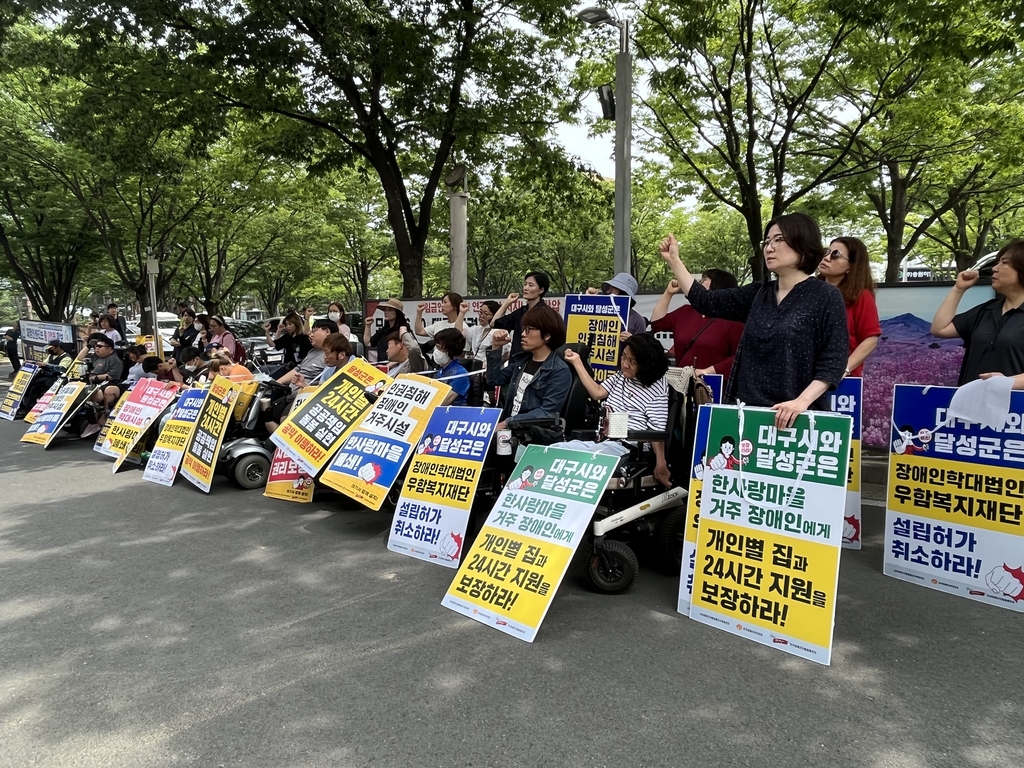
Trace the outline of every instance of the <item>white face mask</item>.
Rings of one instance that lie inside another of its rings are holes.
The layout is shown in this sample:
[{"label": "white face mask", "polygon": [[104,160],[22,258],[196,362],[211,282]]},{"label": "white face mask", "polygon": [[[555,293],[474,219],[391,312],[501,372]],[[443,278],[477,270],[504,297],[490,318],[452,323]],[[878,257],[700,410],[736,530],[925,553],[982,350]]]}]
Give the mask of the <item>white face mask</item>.
[{"label": "white face mask", "polygon": [[337,322],[341,319],[341,312],[333,311],[328,313],[328,316],[330,320]]},{"label": "white face mask", "polygon": [[200,322],[197,322],[193,323],[193,328],[198,331],[199,331],[203,330],[203,326]]},{"label": "white face mask", "polygon": [[432,358],[435,363],[443,367],[447,365],[452,360],[445,352],[435,348],[432,352]]}]

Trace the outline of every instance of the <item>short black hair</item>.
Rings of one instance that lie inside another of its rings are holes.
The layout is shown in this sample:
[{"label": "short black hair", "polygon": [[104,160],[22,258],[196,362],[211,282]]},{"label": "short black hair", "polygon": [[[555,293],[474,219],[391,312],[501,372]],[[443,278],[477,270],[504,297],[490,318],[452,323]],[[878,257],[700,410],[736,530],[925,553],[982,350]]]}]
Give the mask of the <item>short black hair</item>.
[{"label": "short black hair", "polygon": [[822,240],[820,229],[816,221],[807,214],[797,212],[777,217],[768,222],[763,233],[766,240],[772,226],[778,226],[786,242],[801,257],[796,268],[809,276],[815,272],[824,256],[825,250]]},{"label": "short black hair", "polygon": [[531,271],[524,276],[524,281],[532,277],[541,289],[543,291],[543,295],[546,295],[550,287],[550,279],[546,272],[540,271]]},{"label": "short black hair", "polygon": [[435,345],[441,346],[449,356],[454,359],[461,357],[465,349],[465,337],[461,332],[453,328],[448,328],[437,332],[434,337]]},{"label": "short black hair", "polygon": [[735,449],[736,445],[736,438],[727,435],[722,438],[720,442],[720,448],[727,443],[731,444]]},{"label": "short black hair", "polygon": [[549,306],[540,302],[536,306],[524,313],[521,323],[522,328],[530,327],[535,328],[539,331],[542,337],[547,336],[549,337],[545,343],[553,352],[565,344],[566,336],[566,327],[561,315]]},{"label": "short black hair", "polygon": [[738,287],[738,282],[736,277],[730,272],[716,268],[709,268],[702,273],[702,279],[709,279],[711,284],[709,290],[714,290],[734,288]]},{"label": "short black hair", "polygon": [[184,364],[202,356],[200,350],[195,347],[187,347],[180,352],[180,362]]},{"label": "short black hair", "polygon": [[486,300],[482,302],[481,301],[481,305],[487,307],[492,313],[496,313],[500,307],[500,303],[494,300]]},{"label": "short black hair", "polygon": [[463,301],[463,297],[458,292],[450,291],[442,295],[442,299],[447,298],[452,307],[457,311],[459,310]]},{"label": "short black hair", "polygon": [[644,386],[651,386],[664,376],[668,369],[668,363],[664,348],[654,335],[649,333],[631,335],[624,343],[623,347],[631,350],[637,362],[638,370],[635,378]]},{"label": "short black hair", "polygon": [[152,356],[148,356],[142,359],[141,363],[143,372],[148,373],[156,372],[161,362],[162,362],[157,356],[153,355]]},{"label": "short black hair", "polygon": [[311,330],[318,328],[323,328],[328,329],[331,334],[339,333],[338,325],[335,321],[325,318],[314,321],[311,327]]},{"label": "short black hair", "polygon": [[118,305],[117,304],[112,302],[107,305],[107,309],[116,308],[114,309],[118,308]]}]

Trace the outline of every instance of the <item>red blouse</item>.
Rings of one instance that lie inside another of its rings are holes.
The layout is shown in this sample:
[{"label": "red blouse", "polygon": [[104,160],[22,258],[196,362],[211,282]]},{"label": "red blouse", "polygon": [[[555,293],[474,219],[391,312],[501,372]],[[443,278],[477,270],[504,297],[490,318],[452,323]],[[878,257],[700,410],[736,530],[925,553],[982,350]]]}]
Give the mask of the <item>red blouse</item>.
[{"label": "red blouse", "polygon": [[743,324],[739,322],[704,317],[689,305],[683,305],[650,324],[653,332],[671,332],[674,340],[673,355],[678,366],[693,365],[698,369],[714,366],[716,372],[728,381],[734,358],[743,330]]},{"label": "red blouse", "polygon": [[[849,340],[849,350],[850,354],[866,339],[878,336],[882,333],[876,304],[874,296],[869,290],[863,290],[854,303],[846,305]],[[863,363],[848,374],[853,377],[861,377],[863,372]]]}]

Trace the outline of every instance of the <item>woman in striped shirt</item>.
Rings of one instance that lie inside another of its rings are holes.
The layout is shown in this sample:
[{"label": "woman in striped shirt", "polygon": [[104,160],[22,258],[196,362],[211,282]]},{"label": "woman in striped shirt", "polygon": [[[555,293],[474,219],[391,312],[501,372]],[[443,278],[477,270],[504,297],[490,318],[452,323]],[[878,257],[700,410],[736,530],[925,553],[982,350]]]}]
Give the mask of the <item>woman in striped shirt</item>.
[{"label": "woman in striped shirt", "polygon": [[[591,398],[603,402],[612,412],[628,414],[628,430],[633,431],[644,430],[665,431],[667,427],[669,391],[665,376],[668,366],[663,347],[653,334],[645,333],[629,337],[624,343],[620,356],[620,370],[601,383],[596,382],[587,371],[582,359],[571,350],[565,351],[564,360],[573,366]],[[636,444],[625,440],[607,440],[600,442],[574,440],[551,446],[599,452],[619,456],[626,455]],[[663,441],[651,441],[656,459],[655,478],[667,487],[671,487],[670,473],[667,465]]]}]

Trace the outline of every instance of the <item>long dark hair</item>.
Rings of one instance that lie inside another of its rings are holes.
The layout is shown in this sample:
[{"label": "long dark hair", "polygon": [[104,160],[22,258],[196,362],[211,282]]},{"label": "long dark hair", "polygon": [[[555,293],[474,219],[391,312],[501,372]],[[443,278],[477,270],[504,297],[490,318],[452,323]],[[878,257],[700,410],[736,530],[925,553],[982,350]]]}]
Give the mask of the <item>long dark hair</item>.
[{"label": "long dark hair", "polygon": [[[837,287],[842,294],[847,305],[853,305],[860,296],[862,292],[866,290],[873,294],[875,293],[875,282],[871,273],[869,257],[867,247],[859,238],[842,236],[835,238],[830,243],[842,243],[848,251],[848,261],[850,265],[850,272],[843,276]],[[819,277],[824,280],[824,276]]]}]

